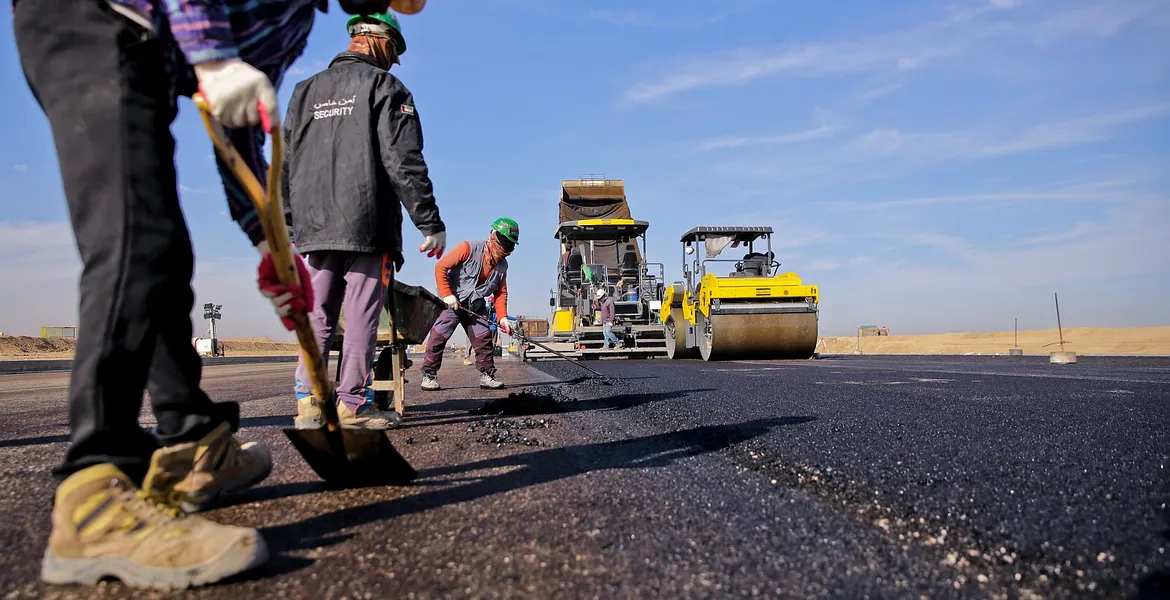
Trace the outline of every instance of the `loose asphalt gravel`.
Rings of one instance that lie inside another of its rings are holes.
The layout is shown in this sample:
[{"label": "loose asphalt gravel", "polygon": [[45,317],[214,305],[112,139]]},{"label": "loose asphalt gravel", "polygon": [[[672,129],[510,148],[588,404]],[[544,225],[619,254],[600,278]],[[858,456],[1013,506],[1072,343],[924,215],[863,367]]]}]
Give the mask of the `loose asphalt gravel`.
[{"label": "loose asphalt gravel", "polygon": [[[499,363],[513,389],[486,393],[474,387],[474,371],[451,360],[440,375],[444,392],[408,396],[408,420],[390,436],[421,473],[413,487],[324,490],[278,430],[289,421],[288,365],[207,369],[204,384],[216,399],[242,401],[243,438],[269,442],[278,465],[269,480],[234,504],[207,514],[218,520],[261,527],[275,557],[258,573],[184,594],[191,597],[431,598],[436,597],[625,597],[1056,598],[1170,597],[1170,476],[1170,360],[1082,358],[1077,365],[1052,366],[1043,359],[832,357],[800,362],[598,361],[588,363],[615,381],[607,386],[567,363]],[[48,532],[49,470],[64,452],[64,391],[60,375],[0,377],[0,400],[9,408],[0,428],[0,544],[0,593],[9,597],[123,597],[134,595],[121,586],[46,588],[36,581],[37,564]]]}]

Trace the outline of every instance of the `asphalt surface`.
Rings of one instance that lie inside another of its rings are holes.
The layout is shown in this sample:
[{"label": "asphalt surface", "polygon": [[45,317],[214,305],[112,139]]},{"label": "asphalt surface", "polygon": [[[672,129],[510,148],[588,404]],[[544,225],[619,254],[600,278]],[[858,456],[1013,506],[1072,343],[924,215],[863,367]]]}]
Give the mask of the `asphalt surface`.
[{"label": "asphalt surface", "polygon": [[[796,362],[592,361],[615,384],[606,386],[566,363],[499,363],[517,395],[477,390],[473,370],[452,360],[439,375],[445,391],[422,396],[415,380],[408,384],[408,421],[390,437],[421,473],[413,486],[326,491],[279,433],[291,420],[289,365],[213,367],[205,370],[205,387],[215,399],[241,401],[245,425],[239,437],[269,443],[277,465],[271,477],[235,504],[206,514],[217,520],[260,527],[274,555],[262,570],[226,583],[166,597],[442,598],[447,597],[895,597],[1057,597],[1170,597],[1170,476],[1170,360],[1082,358],[1080,364],[1054,367],[1041,358],[840,358]],[[48,531],[49,470],[65,451],[65,377],[45,374],[1,376],[0,479],[0,593],[6,597],[148,597],[111,582],[94,588],[42,586],[35,576]]]}]

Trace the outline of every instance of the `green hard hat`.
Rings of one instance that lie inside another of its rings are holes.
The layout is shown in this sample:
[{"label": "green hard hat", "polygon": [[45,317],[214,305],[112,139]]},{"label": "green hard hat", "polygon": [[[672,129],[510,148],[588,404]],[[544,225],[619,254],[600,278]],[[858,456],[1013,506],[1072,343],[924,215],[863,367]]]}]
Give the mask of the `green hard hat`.
[{"label": "green hard hat", "polygon": [[514,244],[518,244],[519,238],[519,228],[517,222],[513,219],[504,217],[496,219],[493,223],[491,227],[493,231],[509,240]]},{"label": "green hard hat", "polygon": [[386,25],[392,30],[391,35],[395,41],[397,54],[402,56],[406,51],[406,44],[401,32],[401,27],[396,17],[391,13],[376,13],[364,16],[359,15],[355,15],[348,19],[346,25],[347,31],[352,37],[355,32],[354,27],[359,23],[363,22]]}]

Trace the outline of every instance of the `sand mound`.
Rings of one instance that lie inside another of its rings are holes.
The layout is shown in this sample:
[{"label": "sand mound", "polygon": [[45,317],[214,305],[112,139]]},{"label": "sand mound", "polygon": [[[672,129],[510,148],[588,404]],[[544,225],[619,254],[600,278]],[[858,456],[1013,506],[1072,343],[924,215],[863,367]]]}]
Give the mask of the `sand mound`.
[{"label": "sand mound", "polygon": [[60,338],[48,338],[17,336],[2,336],[0,340],[0,357],[8,359],[32,356],[36,357],[62,355],[67,358],[72,355],[75,344],[75,340]]},{"label": "sand mound", "polygon": [[[1012,331],[987,333],[954,333],[919,335],[899,335],[860,337],[860,354],[1007,354],[1015,343]],[[1065,350],[1085,355],[1148,356],[1170,356],[1170,327],[1143,327],[1139,328],[1076,328],[1064,329]],[[1025,355],[1043,355],[1060,350],[1058,329],[1019,331],[1019,347],[1023,349]],[[823,337],[817,351],[824,354],[853,354],[858,352],[859,341],[858,337]]]},{"label": "sand mound", "polygon": [[[69,359],[73,357],[75,346],[75,340],[62,338],[46,338],[19,336],[0,336],[0,360],[37,359]],[[220,340],[226,356],[275,356],[296,355],[298,348],[297,344],[292,342],[279,342],[266,338],[242,338]]]}]

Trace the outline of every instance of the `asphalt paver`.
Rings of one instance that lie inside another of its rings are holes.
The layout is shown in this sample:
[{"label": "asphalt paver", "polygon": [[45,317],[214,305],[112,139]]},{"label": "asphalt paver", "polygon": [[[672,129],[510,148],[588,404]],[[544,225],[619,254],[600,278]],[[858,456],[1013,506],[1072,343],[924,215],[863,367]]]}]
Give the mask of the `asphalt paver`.
[{"label": "asphalt paver", "polygon": [[1082,358],[1078,365],[1053,366],[1036,359],[884,359],[848,357],[793,362],[593,361],[616,385],[603,385],[567,363],[498,361],[507,390],[479,390],[475,370],[451,359],[442,367],[442,392],[419,391],[417,367],[408,372],[407,419],[390,437],[421,475],[413,485],[336,490],[323,487],[279,432],[292,421],[292,365],[237,365],[205,369],[205,389],[216,399],[242,402],[242,439],[266,442],[277,466],[263,484],[207,517],[260,528],[274,556],[262,569],[224,583],[177,594],[135,592],[114,581],[94,587],[40,585],[36,575],[49,527],[50,471],[66,446],[65,374],[1,376],[0,482],[0,595],[13,598],[160,597],[416,598],[811,597],[1156,597],[1166,593],[1170,439],[1170,360]]}]

